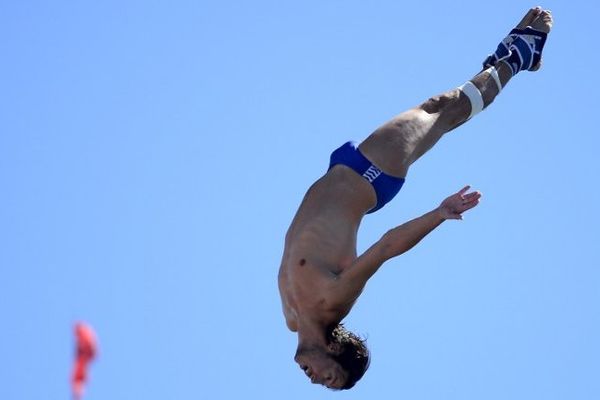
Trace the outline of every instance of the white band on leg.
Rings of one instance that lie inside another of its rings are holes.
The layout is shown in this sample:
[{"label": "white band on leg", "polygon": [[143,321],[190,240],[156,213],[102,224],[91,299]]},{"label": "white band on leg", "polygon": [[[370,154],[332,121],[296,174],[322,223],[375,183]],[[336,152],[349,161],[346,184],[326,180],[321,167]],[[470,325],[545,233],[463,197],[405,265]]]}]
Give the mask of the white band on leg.
[{"label": "white band on leg", "polygon": [[468,81],[457,89],[461,91],[469,98],[471,105],[471,112],[468,118],[469,119],[483,110],[484,104],[482,96],[480,90],[470,81]]},{"label": "white band on leg", "polygon": [[498,88],[499,93],[502,89],[503,88],[497,71],[495,67],[493,66],[492,66],[484,71],[487,72],[491,75],[495,82]]}]

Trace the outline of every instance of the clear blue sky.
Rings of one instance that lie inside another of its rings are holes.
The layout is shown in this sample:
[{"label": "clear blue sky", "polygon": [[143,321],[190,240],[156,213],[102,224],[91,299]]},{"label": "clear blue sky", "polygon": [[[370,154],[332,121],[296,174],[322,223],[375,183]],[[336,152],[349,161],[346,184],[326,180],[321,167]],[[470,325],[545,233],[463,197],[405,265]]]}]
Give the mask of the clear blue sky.
[{"label": "clear blue sky", "polygon": [[483,192],[483,202],[460,222],[447,222],[411,252],[391,261],[372,279],[347,321],[348,327],[367,336],[373,355],[371,368],[354,390],[337,394],[310,384],[292,360],[297,338],[285,328],[275,281],[286,230],[307,187],[325,171],[330,152],[348,139],[360,140],[388,118],[436,93],[458,86],[480,69],[480,63],[532,4],[514,0],[503,2],[302,1],[205,2],[207,1],[0,1],[0,317],[0,399],[68,399],[72,349],[72,322],[82,318],[97,328],[101,355],[93,367],[86,400],[105,399],[303,399],[598,399],[600,395],[600,290],[598,152],[600,145],[597,125],[598,3],[546,1],[557,22],[548,41],[543,71],[518,75],[486,112],[449,135],[413,167],[399,196],[383,210],[365,219],[358,238],[361,252],[388,229],[435,207],[444,197],[468,183]]}]

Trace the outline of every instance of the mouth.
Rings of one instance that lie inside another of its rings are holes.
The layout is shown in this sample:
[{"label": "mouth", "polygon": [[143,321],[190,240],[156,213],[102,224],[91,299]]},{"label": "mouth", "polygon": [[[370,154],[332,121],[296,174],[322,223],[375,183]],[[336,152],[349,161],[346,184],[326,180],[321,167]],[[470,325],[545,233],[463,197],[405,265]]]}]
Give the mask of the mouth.
[{"label": "mouth", "polygon": [[312,370],[309,368],[308,367],[305,371],[305,373],[314,384],[316,378],[315,377]]},{"label": "mouth", "polygon": [[310,379],[312,383],[316,383],[316,378],[313,372],[309,366],[305,365],[300,365],[300,367],[304,372],[306,376]]}]

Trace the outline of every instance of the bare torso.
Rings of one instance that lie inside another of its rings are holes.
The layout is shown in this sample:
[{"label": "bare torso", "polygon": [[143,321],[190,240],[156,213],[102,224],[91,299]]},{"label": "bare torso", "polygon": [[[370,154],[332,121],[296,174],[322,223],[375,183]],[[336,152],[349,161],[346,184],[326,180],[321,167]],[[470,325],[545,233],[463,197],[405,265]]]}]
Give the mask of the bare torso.
[{"label": "bare torso", "polygon": [[[478,191],[469,192],[469,185],[449,196],[432,210],[391,229],[358,257],[356,251],[357,232],[362,218],[376,203],[375,191],[368,181],[344,165],[336,165],[309,189],[286,235],[284,252],[278,279],[284,314],[288,328],[298,333],[298,347],[294,358],[313,383],[320,383],[333,388],[349,388],[360,378],[368,366],[368,361],[358,376],[350,376],[348,363],[339,361],[341,340],[333,337],[333,329],[349,312],[367,282],[385,262],[408,251],[446,220],[460,220],[464,212],[476,206],[482,196]],[[410,165],[435,145],[444,134],[459,126],[491,103],[524,61],[522,55],[527,53],[531,63],[535,54],[542,55],[543,35],[530,33],[518,37],[528,43],[529,54],[521,43],[509,60],[510,64],[503,58],[492,66],[486,64],[485,69],[460,87],[430,98],[422,104],[395,117],[380,127],[358,146],[363,156],[386,174],[396,177],[406,177]],[[552,17],[549,11],[537,7],[530,10],[516,28],[523,29],[531,27],[534,31],[549,32],[552,25]],[[357,358],[352,356],[352,372],[357,364]],[[363,347],[354,343],[350,347],[354,349]],[[539,64],[528,69],[538,70]]]},{"label": "bare torso", "polygon": [[356,299],[339,299],[331,294],[340,273],[356,259],[356,245],[357,233],[362,217],[376,202],[375,192],[368,182],[347,167],[338,165],[317,181],[307,192],[286,236],[284,253],[279,273],[278,280],[283,309],[289,330],[296,331],[299,318],[306,318],[318,321],[326,325],[339,323],[348,313]]}]

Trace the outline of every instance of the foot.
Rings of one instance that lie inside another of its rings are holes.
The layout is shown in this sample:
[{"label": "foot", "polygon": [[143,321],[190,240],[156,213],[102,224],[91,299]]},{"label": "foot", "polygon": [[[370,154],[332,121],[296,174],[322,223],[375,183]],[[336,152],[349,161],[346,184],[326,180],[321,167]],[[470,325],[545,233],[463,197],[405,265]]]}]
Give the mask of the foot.
[{"label": "foot", "polygon": [[516,27],[518,29],[523,29],[528,26],[530,26],[542,11],[542,8],[539,6],[530,9]]},{"label": "foot", "polygon": [[[538,31],[549,33],[552,28],[553,24],[553,18],[550,10],[541,10],[535,17],[528,25],[532,28]],[[540,62],[531,68],[531,71],[536,71],[540,69],[542,64],[542,60],[540,58]]]},{"label": "foot", "polygon": [[[537,57],[540,61],[534,65],[526,69],[533,71],[538,70],[541,65],[541,51],[544,45],[546,35],[551,29],[553,20],[549,10],[544,10],[539,6],[530,9],[507,37],[505,37],[499,45],[494,53],[487,57],[484,61],[484,68],[497,65],[498,62],[502,60],[510,66],[508,58],[512,52],[511,48],[515,40],[523,42],[517,39],[528,29],[534,30],[539,32],[543,32],[544,38],[542,38],[537,35],[531,36],[532,32],[528,35],[526,41],[530,44],[526,45],[531,49],[527,53],[533,52],[538,54]],[[524,59],[520,59],[518,63],[519,70]],[[532,38],[538,36],[537,41]],[[513,74],[519,72],[514,70]],[[522,42],[519,46],[523,46]]]}]

